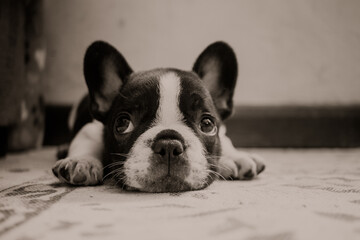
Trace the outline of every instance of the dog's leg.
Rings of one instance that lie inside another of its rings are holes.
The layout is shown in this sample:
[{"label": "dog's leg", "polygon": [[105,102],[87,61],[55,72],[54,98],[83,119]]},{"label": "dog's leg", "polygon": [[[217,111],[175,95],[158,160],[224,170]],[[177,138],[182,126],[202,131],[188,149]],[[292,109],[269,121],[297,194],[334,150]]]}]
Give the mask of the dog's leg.
[{"label": "dog's leg", "polygon": [[94,121],[85,125],[77,134],[71,143],[68,151],[68,155],[65,159],[58,160],[52,170],[55,176],[64,182],[75,185],[95,185],[101,183],[103,174],[102,155],[104,146],[103,145],[103,124],[95,120]]},{"label": "dog's leg", "polygon": [[222,147],[222,155],[219,161],[218,166],[218,173],[222,175],[225,179],[251,179],[255,177],[262,172],[265,168],[264,160],[260,156],[253,154],[248,153],[237,150],[233,145],[231,141],[226,135],[226,127],[221,125],[219,133],[220,140]]}]

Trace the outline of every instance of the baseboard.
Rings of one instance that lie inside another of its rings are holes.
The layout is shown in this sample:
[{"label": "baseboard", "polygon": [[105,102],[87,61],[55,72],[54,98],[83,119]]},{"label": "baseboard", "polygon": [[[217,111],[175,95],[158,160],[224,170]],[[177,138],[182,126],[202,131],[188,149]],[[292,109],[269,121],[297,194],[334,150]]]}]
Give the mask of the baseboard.
[{"label": "baseboard", "polygon": [[228,136],[232,139],[235,146],[242,147],[287,147],[292,148],[325,147],[360,147],[360,106],[320,106],[316,107],[310,106],[280,106],[278,107],[237,107],[234,116],[226,121],[228,128]]},{"label": "baseboard", "polygon": [[[341,148],[350,147],[360,147],[360,106],[322,106],[316,107],[310,106],[306,107],[292,106],[266,107],[246,107],[242,106],[235,109],[235,113],[226,123],[228,130],[228,135],[233,141],[235,147],[264,147],[268,148],[277,147],[293,148],[326,147],[337,147]],[[46,106],[46,125],[44,145],[57,145],[67,142],[70,138],[70,134],[67,124],[67,118],[70,111],[70,106]]]}]

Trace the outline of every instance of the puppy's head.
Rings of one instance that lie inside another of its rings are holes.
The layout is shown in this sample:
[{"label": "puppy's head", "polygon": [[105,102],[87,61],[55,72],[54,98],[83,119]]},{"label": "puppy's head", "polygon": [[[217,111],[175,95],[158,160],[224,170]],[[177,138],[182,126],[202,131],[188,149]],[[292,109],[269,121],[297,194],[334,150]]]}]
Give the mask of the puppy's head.
[{"label": "puppy's head", "polygon": [[216,167],[221,151],[218,133],[221,121],[228,117],[231,113],[232,107],[232,98],[237,76],[237,64],[234,52],[228,45],[222,42],[214,43],[204,50],[195,62],[193,71],[183,71],[175,69],[158,69],[134,73],[124,58],[115,48],[104,42],[95,42],[87,50],[84,62],[84,72],[91,101],[91,112],[96,119],[104,123],[105,128],[104,133],[105,148],[104,159],[105,171],[120,184],[128,188],[151,192],[167,192],[193,190],[203,188],[210,184],[216,177]]}]

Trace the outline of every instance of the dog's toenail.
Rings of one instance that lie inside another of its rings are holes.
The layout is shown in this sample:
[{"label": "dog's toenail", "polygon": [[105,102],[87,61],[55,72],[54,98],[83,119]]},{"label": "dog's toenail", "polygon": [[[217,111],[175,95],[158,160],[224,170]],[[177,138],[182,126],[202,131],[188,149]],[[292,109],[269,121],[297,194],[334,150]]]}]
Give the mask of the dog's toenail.
[{"label": "dog's toenail", "polygon": [[246,179],[250,179],[254,177],[254,175],[252,171],[253,170],[251,170],[247,171],[244,175],[244,176]]},{"label": "dog's toenail", "polygon": [[258,169],[257,174],[259,174],[265,170],[265,165],[262,166]]},{"label": "dog's toenail", "polygon": [[72,164],[71,168],[71,172],[74,172],[77,165],[77,162],[74,162],[74,164]]},{"label": "dog's toenail", "polygon": [[54,168],[53,167],[52,171],[55,176],[58,177],[58,175]]},{"label": "dog's toenail", "polygon": [[70,176],[69,171],[64,168],[61,168],[59,172],[59,173],[66,181],[70,181]]}]

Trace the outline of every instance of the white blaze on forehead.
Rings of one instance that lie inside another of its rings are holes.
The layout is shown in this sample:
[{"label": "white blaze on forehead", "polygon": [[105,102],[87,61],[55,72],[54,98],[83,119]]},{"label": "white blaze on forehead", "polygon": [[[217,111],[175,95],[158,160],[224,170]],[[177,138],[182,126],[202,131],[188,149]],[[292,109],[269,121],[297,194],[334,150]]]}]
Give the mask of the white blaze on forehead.
[{"label": "white blaze on forehead", "polygon": [[179,106],[179,97],[181,89],[180,82],[180,78],[174,72],[170,72],[161,76],[159,80],[159,91],[160,95],[159,106],[157,112],[157,116],[154,124],[160,124],[166,126],[176,123],[179,123],[183,117],[180,111]]}]

